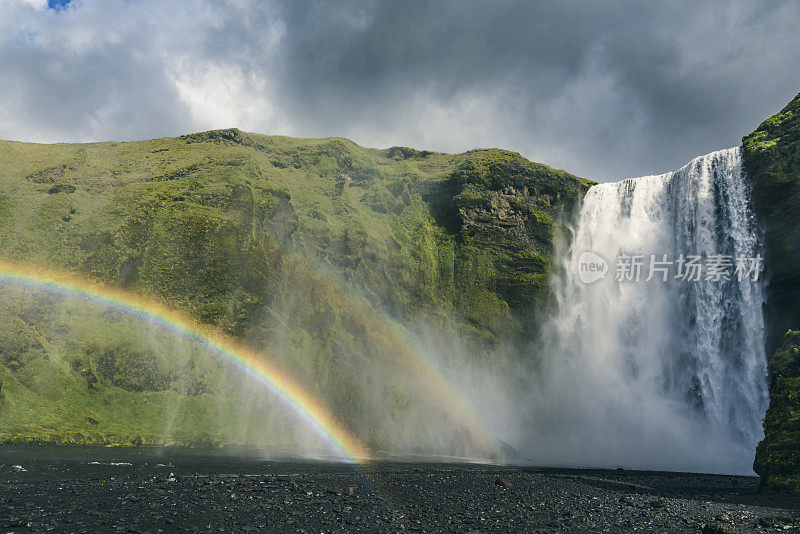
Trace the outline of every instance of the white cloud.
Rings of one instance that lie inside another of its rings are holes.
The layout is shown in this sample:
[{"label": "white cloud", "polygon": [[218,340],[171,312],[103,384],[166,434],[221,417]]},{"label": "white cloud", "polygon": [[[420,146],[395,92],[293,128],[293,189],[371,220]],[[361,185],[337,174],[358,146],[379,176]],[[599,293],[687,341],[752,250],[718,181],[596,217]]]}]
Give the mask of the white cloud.
[{"label": "white cloud", "polygon": [[12,7],[15,5],[27,7],[31,7],[39,10],[47,9],[48,5],[47,0],[0,0],[0,6],[7,7]]},{"label": "white cloud", "polygon": [[419,4],[414,10],[392,2],[355,2],[345,3],[184,0],[179,2],[103,0],[74,0],[67,10],[48,10],[44,1],[0,0],[0,138],[42,141],[136,140],[232,126],[252,131],[312,137],[342,135],[368,146],[408,145],[435,150],[460,151],[479,146],[498,146],[589,177],[615,177],[667,170],[702,152],[731,145],[800,90],[800,60],[796,28],[800,3],[775,2],[766,7],[715,2],[692,7],[655,4],[623,9],[578,0],[574,5],[509,1],[502,10],[477,2]]},{"label": "white cloud", "polygon": [[176,64],[171,78],[181,98],[187,105],[195,123],[201,129],[216,129],[228,127],[238,127],[245,130],[262,131],[277,131],[284,127],[277,118],[269,98],[270,93],[267,81],[260,75],[246,75],[238,65],[199,65],[191,61]]}]

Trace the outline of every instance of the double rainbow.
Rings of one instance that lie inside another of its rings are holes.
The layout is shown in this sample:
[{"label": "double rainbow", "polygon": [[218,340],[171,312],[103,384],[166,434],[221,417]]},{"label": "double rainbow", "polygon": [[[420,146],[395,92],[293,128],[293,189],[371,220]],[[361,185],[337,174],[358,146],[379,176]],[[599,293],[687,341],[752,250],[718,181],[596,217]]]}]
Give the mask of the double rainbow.
[{"label": "double rainbow", "polygon": [[403,363],[406,372],[412,373],[422,387],[427,398],[444,410],[450,419],[467,431],[473,445],[477,446],[476,453],[482,456],[475,459],[504,464],[505,454],[482,418],[452,380],[446,377],[442,368],[430,352],[421,346],[420,341],[402,326],[383,321],[362,296],[336,275],[326,269],[317,268],[301,259],[295,266],[336,287],[349,298],[348,303],[352,304],[361,314],[361,319],[381,345],[385,347]]},{"label": "double rainbow", "polygon": [[369,458],[367,449],[353,436],[305,390],[255,352],[218,331],[202,325],[187,315],[167,307],[159,302],[93,281],[72,275],[29,265],[0,260],[0,283],[29,287],[48,292],[78,298],[126,313],[140,318],[192,341],[228,361],[263,384],[307,422],[349,462],[359,463]]}]

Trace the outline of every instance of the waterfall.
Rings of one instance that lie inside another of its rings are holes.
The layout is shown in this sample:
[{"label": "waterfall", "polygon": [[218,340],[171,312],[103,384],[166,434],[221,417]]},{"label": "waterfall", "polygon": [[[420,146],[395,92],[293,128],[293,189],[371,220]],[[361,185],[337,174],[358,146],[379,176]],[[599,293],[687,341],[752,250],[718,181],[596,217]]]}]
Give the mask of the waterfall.
[{"label": "waterfall", "polygon": [[[595,185],[585,195],[570,248],[561,255],[562,273],[554,280],[557,310],[545,330],[544,350],[530,405],[529,454],[540,461],[585,466],[628,467],[750,474],[756,444],[763,438],[762,421],[768,402],[767,377],[762,310],[764,293],[758,273],[760,253],[759,235],[749,203],[739,148],[730,148],[696,158],[675,172]],[[634,265],[639,265],[639,281],[635,279]],[[688,265],[700,265],[700,275]]]}]

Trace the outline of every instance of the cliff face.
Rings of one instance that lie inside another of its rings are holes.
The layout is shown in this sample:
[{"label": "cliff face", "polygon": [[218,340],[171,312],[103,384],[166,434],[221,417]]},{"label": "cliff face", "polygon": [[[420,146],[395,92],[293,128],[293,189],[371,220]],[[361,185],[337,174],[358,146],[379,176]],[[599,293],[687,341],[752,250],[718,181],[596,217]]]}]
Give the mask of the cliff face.
[{"label": "cliff face", "polygon": [[770,405],[764,420],[765,438],[758,446],[754,466],[755,471],[763,478],[763,482],[770,487],[800,492],[800,332],[790,330],[786,335],[783,343],[771,358],[769,366],[771,378],[770,387]]},{"label": "cliff face", "polygon": [[[509,307],[512,319],[512,327],[498,327],[498,331],[514,331],[518,338],[530,340],[539,325],[540,313],[545,310],[549,294],[548,283],[555,240],[564,238],[564,224],[592,182],[576,179],[567,173],[528,161],[517,154],[499,150],[479,150],[468,152],[438,189],[438,195],[429,195],[435,220],[454,235],[463,261],[456,268],[460,275],[470,279],[477,274],[480,278],[464,285],[470,295],[484,294],[485,300],[467,308],[475,311],[491,307]],[[473,314],[469,319],[478,325],[483,320]],[[485,288],[492,288],[492,295],[484,293]]]},{"label": "cliff face", "polygon": [[800,393],[800,376],[798,372],[798,336],[796,331],[800,324],[800,94],[779,113],[763,122],[756,131],[743,139],[743,154],[745,170],[751,183],[753,204],[763,228],[767,258],[768,301],[766,310],[767,346],[770,352],[777,349],[769,361],[770,379],[770,406],[764,421],[765,438],[758,448],[754,467],[768,485],[800,491],[800,429],[797,424],[800,408],[796,402]]},{"label": "cliff face", "polygon": [[779,113],[763,122],[754,132],[743,139],[743,161],[747,175],[752,185],[752,196],[753,204],[765,233],[765,244],[768,261],[766,273],[769,291],[767,312],[768,334],[768,350],[774,350],[780,343],[784,333],[791,328],[800,328],[800,224],[797,219],[800,215],[800,94]]},{"label": "cliff face", "polygon": [[[346,421],[360,421],[352,430],[380,447],[393,425],[399,428],[410,401],[400,378],[375,385],[373,378],[396,366],[397,376],[403,375],[403,351],[389,338],[408,328],[423,328],[443,351],[452,351],[444,331],[467,341],[472,357],[489,356],[498,344],[528,339],[536,323],[536,311],[548,305],[546,281],[562,221],[590,183],[502,150],[477,150],[455,156],[397,147],[386,150],[365,149],[343,139],[291,139],[224,130],[143,142],[43,145],[0,141],[0,247],[4,258],[52,267],[108,282],[165,302],[266,351]],[[223,398],[231,388],[213,364],[196,359],[166,359],[160,347],[141,346],[135,326],[118,317],[89,333],[79,316],[95,317],[86,309],[66,317],[55,302],[0,287],[7,309],[39,314],[38,320],[0,324],[0,334],[5,337],[0,395],[0,438],[49,441],[152,442],[163,440],[151,416],[174,396],[181,399],[182,419],[196,423],[174,427],[174,441],[258,441],[223,425],[220,430],[198,414],[207,410],[203,399]],[[112,405],[132,396],[151,408],[128,413],[126,424],[112,424]],[[365,394],[391,400],[392,406],[362,414]],[[22,417],[9,408],[31,405]],[[51,410],[71,403],[73,410]],[[64,345],[65,338],[81,341]]]}]

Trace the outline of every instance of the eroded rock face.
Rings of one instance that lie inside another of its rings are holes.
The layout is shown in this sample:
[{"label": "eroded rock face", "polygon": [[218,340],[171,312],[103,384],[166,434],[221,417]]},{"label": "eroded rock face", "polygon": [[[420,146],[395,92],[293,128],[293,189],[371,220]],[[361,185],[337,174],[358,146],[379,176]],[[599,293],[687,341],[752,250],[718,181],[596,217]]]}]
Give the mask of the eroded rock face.
[{"label": "eroded rock face", "polygon": [[769,362],[770,380],[770,406],[764,420],[765,439],[757,448],[754,468],[767,485],[800,492],[800,429],[796,422],[800,416],[800,405],[797,400],[800,393],[800,339],[800,275],[800,186],[800,94],[779,113],[763,122],[754,132],[743,139],[743,164],[752,188],[752,203],[763,229],[766,252],[767,304],[765,311],[768,353],[774,353]]},{"label": "eroded rock face", "polygon": [[40,170],[30,174],[27,178],[30,182],[41,184],[54,183],[63,177],[67,167],[64,164]]},{"label": "eroded rock face", "polygon": [[764,421],[765,439],[758,445],[754,467],[755,471],[762,477],[762,483],[774,488],[800,492],[800,426],[797,422],[800,418],[800,337],[800,331],[790,331],[786,335],[783,343],[771,358],[770,363],[771,382],[770,386],[771,402]]},{"label": "eroded rock face", "polygon": [[753,205],[764,231],[767,257],[766,274],[769,281],[767,310],[768,348],[769,354],[776,349],[787,329],[800,329],[800,221],[797,216],[800,212],[800,94],[779,113],[763,122],[755,131],[743,139],[743,164],[752,187],[752,197]]},{"label": "eroded rock face", "polygon": [[286,245],[292,245],[292,235],[296,232],[299,227],[299,220],[289,195],[280,195],[276,206],[269,215],[271,236],[279,243]]},{"label": "eroded rock face", "polygon": [[461,237],[465,240],[477,245],[492,247],[501,247],[511,251],[523,248],[533,249],[548,253],[552,252],[553,226],[553,218],[546,210],[542,210],[541,199],[530,194],[527,187],[522,187],[519,191],[512,186],[508,186],[499,191],[488,191],[486,201],[479,203],[459,202],[458,211],[461,222]]},{"label": "eroded rock face", "polygon": [[555,244],[563,235],[566,221],[570,218],[575,207],[592,182],[579,179],[565,172],[527,161],[516,153],[493,149],[467,152],[444,186],[450,198],[444,205],[442,217],[459,237],[461,246],[486,260],[483,266],[472,264],[468,268],[485,272],[490,286],[496,289],[524,331],[534,332],[540,323],[540,314],[548,305],[549,291],[547,286]]}]

